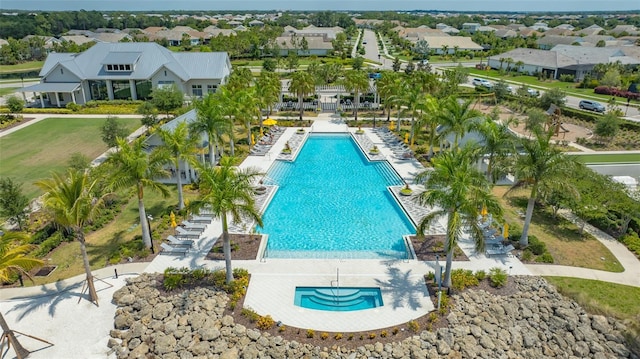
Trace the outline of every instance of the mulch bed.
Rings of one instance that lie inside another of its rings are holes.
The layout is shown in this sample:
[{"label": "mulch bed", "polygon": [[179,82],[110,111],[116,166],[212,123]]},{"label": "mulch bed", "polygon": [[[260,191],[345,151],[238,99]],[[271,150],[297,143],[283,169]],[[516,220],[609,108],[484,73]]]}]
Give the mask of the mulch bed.
[{"label": "mulch bed", "polygon": [[[411,236],[412,245],[416,254],[417,260],[424,261],[436,261],[436,255],[438,255],[440,260],[446,260],[446,254],[444,251],[444,242],[447,236],[443,235],[428,235],[423,238],[419,238],[416,236]],[[469,259],[457,245],[454,249],[454,261],[469,261]]]},{"label": "mulch bed", "polygon": [[21,121],[13,123],[5,127],[1,128],[0,127],[0,132],[2,132],[12,128],[23,124],[35,119],[34,117],[24,117]]},{"label": "mulch bed", "polygon": [[[231,246],[231,260],[256,260],[262,236],[255,234],[229,234]],[[220,237],[205,258],[209,260],[224,260],[223,245],[222,237],[221,239]]]}]

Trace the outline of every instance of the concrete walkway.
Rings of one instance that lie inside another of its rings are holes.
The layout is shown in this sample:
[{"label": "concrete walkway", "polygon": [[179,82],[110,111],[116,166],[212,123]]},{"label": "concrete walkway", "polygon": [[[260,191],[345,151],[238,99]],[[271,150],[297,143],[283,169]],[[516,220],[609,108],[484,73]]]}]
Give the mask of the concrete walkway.
[{"label": "concrete walkway", "polygon": [[[436,263],[413,260],[267,259],[266,260],[234,261],[233,266],[247,269],[253,274],[244,304],[263,314],[268,314],[288,325],[327,331],[343,331],[366,330],[399,324],[429,312],[434,307],[424,290],[422,275],[435,269]],[[204,232],[194,249],[184,256],[158,255],[151,263],[136,263],[107,267],[94,271],[100,302],[99,308],[86,300],[87,295],[81,293],[84,275],[36,287],[0,289],[0,308],[11,328],[50,341],[56,345],[50,347],[21,335],[19,339],[28,350],[36,350],[29,358],[113,358],[106,345],[116,309],[111,300],[113,292],[125,284],[124,279],[145,272],[161,272],[168,267],[203,267],[213,269],[224,268],[224,261],[208,261],[203,258],[220,236],[222,229],[220,221],[216,219]],[[624,246],[594,230],[594,235],[609,248],[626,269],[624,273],[613,273],[550,265],[524,265],[515,257],[490,257],[474,253],[473,242],[465,236],[458,244],[471,260],[454,263],[454,267],[475,270],[499,267],[514,275],[541,275],[586,277],[630,285],[640,286],[639,262]],[[370,310],[372,315],[332,314],[328,321],[327,314],[294,306],[292,298],[295,287],[300,285],[329,286],[339,270],[341,286],[376,286],[382,289],[384,302],[393,304]],[[242,166],[256,166],[264,170],[270,167],[289,136],[294,136],[294,130],[287,131],[272,148],[270,156],[249,156]],[[312,128],[324,131],[338,127],[345,129],[341,119],[335,115],[320,114]],[[424,168],[412,167],[413,161],[398,161],[391,158],[390,162],[404,179]],[[386,155],[391,153],[372,131],[366,131],[371,143],[380,143],[381,152]],[[120,276],[115,278],[114,268]]]}]

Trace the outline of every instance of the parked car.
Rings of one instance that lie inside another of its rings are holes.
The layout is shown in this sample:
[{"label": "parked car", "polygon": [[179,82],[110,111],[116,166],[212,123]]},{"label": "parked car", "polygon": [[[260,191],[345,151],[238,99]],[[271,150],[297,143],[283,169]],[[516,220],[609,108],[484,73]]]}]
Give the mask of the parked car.
[{"label": "parked car", "polygon": [[579,107],[580,109],[589,110],[601,113],[605,113],[605,106],[604,106],[598,102],[589,100],[581,100],[579,103]]},{"label": "parked car", "polygon": [[369,78],[372,79],[380,79],[382,76],[382,74],[377,72],[371,72],[373,73],[369,73]]},{"label": "parked car", "polygon": [[529,95],[535,97],[539,96],[539,91],[535,89],[529,88],[528,87],[527,91]]},{"label": "parked car", "polygon": [[488,88],[492,88],[493,87],[492,83],[485,79],[474,78],[471,83],[475,86],[480,86]]}]

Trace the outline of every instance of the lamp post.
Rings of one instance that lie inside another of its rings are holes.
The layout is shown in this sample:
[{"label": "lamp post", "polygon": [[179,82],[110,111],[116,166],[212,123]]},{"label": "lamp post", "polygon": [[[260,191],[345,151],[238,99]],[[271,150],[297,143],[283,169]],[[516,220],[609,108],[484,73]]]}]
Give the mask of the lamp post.
[{"label": "lamp post", "polygon": [[152,232],[150,223],[153,218],[151,215],[147,215],[147,222],[151,244],[151,253],[154,254],[155,254],[154,246],[153,243]]}]

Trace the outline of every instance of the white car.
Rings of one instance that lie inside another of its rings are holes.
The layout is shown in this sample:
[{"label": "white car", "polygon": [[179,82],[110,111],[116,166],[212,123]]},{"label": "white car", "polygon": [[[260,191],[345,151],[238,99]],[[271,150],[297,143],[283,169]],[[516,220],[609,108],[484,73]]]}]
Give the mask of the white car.
[{"label": "white car", "polygon": [[472,85],[476,86],[476,87],[480,86],[482,87],[491,88],[493,87],[492,83],[485,79],[474,78],[472,81]]},{"label": "white car", "polygon": [[538,90],[530,88],[528,88],[527,91],[530,96],[532,96],[537,97],[539,94]]}]

